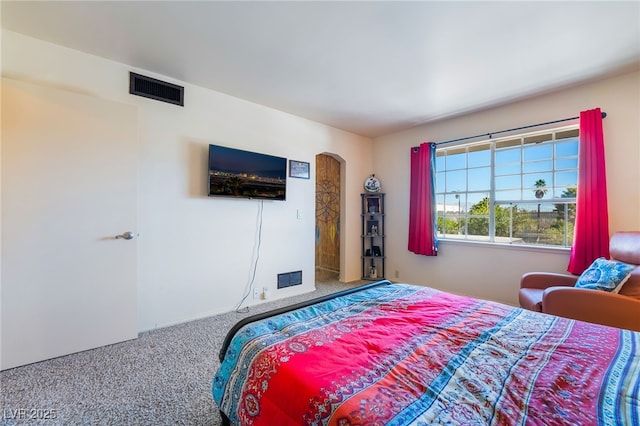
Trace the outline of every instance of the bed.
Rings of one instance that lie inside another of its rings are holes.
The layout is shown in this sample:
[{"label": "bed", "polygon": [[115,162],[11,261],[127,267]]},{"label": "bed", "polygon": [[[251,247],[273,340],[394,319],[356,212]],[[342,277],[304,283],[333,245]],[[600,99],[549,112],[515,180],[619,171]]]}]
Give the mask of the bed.
[{"label": "bed", "polygon": [[556,317],[492,302],[448,293],[427,287],[381,281],[305,303],[244,319],[231,329],[219,354],[221,364],[213,379],[212,394],[225,422],[240,425],[417,425],[440,424],[458,425],[521,424],[552,425],[640,425],[640,333]]}]

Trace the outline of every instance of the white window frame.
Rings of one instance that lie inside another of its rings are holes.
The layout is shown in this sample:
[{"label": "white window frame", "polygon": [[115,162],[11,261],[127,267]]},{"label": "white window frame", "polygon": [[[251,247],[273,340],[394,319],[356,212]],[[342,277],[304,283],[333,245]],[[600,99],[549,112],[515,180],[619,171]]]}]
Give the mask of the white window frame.
[{"label": "white window frame", "polygon": [[[578,152],[574,155],[562,157],[557,155],[556,146],[560,143],[573,138],[577,139],[578,124],[567,126],[535,131],[497,138],[492,138],[469,143],[446,144],[436,148],[436,153],[446,151],[465,149],[467,154],[465,158],[465,167],[461,169],[451,169],[447,171],[458,170],[465,170],[467,180],[464,191],[452,191],[452,188],[440,188],[436,179],[436,200],[442,199],[442,211],[437,211],[437,221],[445,228],[447,222],[453,215],[447,212],[448,201],[452,195],[457,195],[458,201],[464,194],[465,200],[465,208],[458,207],[457,218],[457,225],[460,230],[462,220],[464,227],[459,235],[447,234],[446,229],[438,228],[438,240],[445,241],[502,244],[524,247],[556,248],[567,248],[571,246],[568,217],[569,208],[564,208],[564,219],[563,240],[562,244],[543,244],[527,242],[523,240],[513,238],[513,210],[511,206],[536,204],[540,206],[575,205],[576,197],[561,197],[557,195],[559,189],[572,187],[577,189],[578,161]],[[512,141],[519,139],[520,153],[519,172],[510,174],[514,177],[520,175],[520,186],[517,190],[521,192],[521,199],[506,199],[496,200],[496,151],[501,142]],[[490,168],[490,181],[488,190],[474,191],[469,189],[469,165],[468,156],[469,148],[489,145],[490,161],[488,165],[481,166],[481,168]],[[478,236],[468,235],[468,224],[471,217],[481,217],[469,215],[469,210],[472,204],[468,200],[468,194],[484,194],[488,195],[490,207],[488,217],[488,236]],[[544,161],[552,161],[551,169],[543,172],[525,172],[525,165],[532,165],[537,161],[525,161],[525,147],[532,147],[532,141],[550,134],[551,139],[542,141],[543,145],[552,145],[552,157]],[[525,186],[523,179],[528,175],[543,173],[550,175],[552,179],[549,189],[556,192],[544,200],[533,198],[525,198],[524,193],[531,190],[530,186]],[[496,237],[496,211],[495,206],[502,206],[510,209],[509,237]],[[575,185],[555,185],[556,172],[575,172],[576,176]],[[575,161],[575,167],[557,168],[557,160],[564,160]],[[439,171],[436,165],[436,177]],[[562,137],[570,134],[570,138]]]}]

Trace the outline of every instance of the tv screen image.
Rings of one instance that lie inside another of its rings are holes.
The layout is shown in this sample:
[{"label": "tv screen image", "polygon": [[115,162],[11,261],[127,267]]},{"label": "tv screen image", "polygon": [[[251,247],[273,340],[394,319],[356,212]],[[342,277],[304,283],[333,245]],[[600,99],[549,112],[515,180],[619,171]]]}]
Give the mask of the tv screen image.
[{"label": "tv screen image", "polygon": [[286,200],[286,158],[221,146],[215,145],[209,145],[209,196],[227,196],[231,197],[282,200]]}]

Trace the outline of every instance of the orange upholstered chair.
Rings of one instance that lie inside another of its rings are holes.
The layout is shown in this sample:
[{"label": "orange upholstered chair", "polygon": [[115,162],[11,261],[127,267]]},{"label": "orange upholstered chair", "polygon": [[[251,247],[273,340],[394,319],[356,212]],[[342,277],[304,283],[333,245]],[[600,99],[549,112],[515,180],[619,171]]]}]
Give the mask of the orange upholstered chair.
[{"label": "orange upholstered chair", "polygon": [[640,265],[640,232],[615,232],[610,241],[610,251],[611,259],[635,266],[629,277],[624,283],[618,293],[573,287],[579,278],[573,275],[552,273],[536,272],[528,273],[522,276],[520,285],[519,298],[520,306],[527,309],[579,320],[633,330],[640,331]]}]

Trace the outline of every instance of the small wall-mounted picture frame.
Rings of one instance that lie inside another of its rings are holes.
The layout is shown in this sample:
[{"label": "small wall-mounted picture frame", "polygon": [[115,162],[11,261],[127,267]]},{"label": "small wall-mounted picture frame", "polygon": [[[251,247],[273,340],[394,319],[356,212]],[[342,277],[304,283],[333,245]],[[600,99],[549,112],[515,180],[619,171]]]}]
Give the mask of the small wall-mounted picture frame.
[{"label": "small wall-mounted picture frame", "polygon": [[372,248],[373,256],[377,257],[381,257],[382,255],[381,251],[380,246],[372,246]]},{"label": "small wall-mounted picture frame", "polygon": [[308,162],[299,161],[293,160],[289,160],[289,176],[295,178],[310,179],[310,163]]},{"label": "small wall-mounted picture frame", "polygon": [[367,197],[367,213],[374,214],[382,213],[380,210],[381,201],[381,197]]}]

